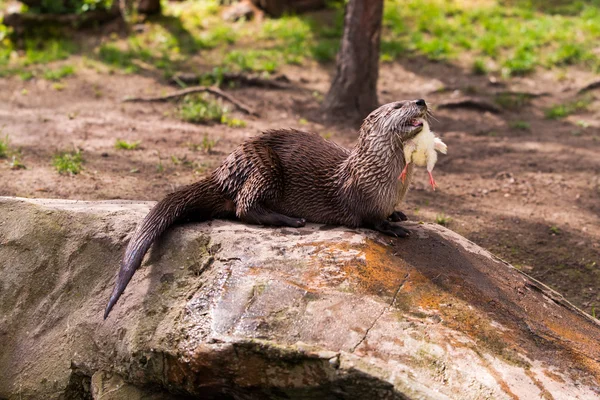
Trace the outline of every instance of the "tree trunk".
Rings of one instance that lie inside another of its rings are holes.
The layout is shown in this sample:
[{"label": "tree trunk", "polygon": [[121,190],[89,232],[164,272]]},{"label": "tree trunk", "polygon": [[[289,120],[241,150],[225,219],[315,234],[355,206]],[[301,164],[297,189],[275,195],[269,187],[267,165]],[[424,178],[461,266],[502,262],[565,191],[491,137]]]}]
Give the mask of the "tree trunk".
[{"label": "tree trunk", "polygon": [[139,0],[138,7],[138,12],[141,14],[149,15],[156,14],[160,14],[161,12],[161,7],[160,0]]},{"label": "tree trunk", "polygon": [[344,115],[362,118],[378,106],[377,88],[381,26],[383,11],[383,0],[350,0],[346,7],[343,36],[340,50],[337,57],[337,69],[335,77],[323,105],[324,110],[332,115],[344,114]]}]

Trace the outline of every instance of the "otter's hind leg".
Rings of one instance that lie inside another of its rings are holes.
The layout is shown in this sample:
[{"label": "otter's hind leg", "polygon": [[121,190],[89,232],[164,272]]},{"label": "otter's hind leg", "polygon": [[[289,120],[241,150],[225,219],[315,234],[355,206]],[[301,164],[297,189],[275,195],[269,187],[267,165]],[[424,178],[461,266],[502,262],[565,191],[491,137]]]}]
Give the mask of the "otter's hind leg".
[{"label": "otter's hind leg", "polygon": [[267,209],[261,206],[257,206],[252,209],[247,211],[240,215],[240,219],[244,222],[252,224],[268,225],[273,226],[279,226],[300,227],[305,226],[306,222],[304,218],[293,218]]},{"label": "otter's hind leg", "polygon": [[245,223],[275,226],[303,227],[306,222],[304,218],[293,218],[276,212],[263,205],[269,202],[276,202],[281,195],[283,189],[282,168],[278,157],[269,147],[256,147],[251,149],[247,149],[247,154],[251,157],[254,170],[251,174],[245,181],[236,198],[236,216]]},{"label": "otter's hind leg", "polygon": [[371,224],[369,227],[375,230],[390,236],[401,237],[406,237],[410,236],[410,231],[397,224],[393,224],[386,220],[382,220]]},{"label": "otter's hind leg", "polygon": [[264,206],[263,202],[269,199],[274,200],[279,194],[276,186],[268,180],[262,179],[258,174],[246,181],[242,189],[238,194],[236,214],[239,219],[245,223],[262,225],[300,227],[304,226],[306,222],[303,218],[293,218],[276,212]]}]

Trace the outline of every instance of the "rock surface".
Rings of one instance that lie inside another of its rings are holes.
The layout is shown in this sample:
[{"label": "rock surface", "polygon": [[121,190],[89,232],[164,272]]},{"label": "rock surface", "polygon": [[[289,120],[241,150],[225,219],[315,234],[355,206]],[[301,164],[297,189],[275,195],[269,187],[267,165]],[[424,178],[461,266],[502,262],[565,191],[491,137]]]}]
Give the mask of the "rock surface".
[{"label": "rock surface", "polygon": [[369,231],[311,225],[301,229],[256,227],[225,221],[186,225],[172,230],[155,245],[106,322],[101,319],[124,247],[135,226],[153,204],[122,202],[86,202],[0,198],[0,399],[178,398],[182,396],[227,399],[594,399],[600,397],[600,323],[569,304],[563,297],[449,230],[436,225],[410,224],[414,236],[407,240],[392,239]]}]

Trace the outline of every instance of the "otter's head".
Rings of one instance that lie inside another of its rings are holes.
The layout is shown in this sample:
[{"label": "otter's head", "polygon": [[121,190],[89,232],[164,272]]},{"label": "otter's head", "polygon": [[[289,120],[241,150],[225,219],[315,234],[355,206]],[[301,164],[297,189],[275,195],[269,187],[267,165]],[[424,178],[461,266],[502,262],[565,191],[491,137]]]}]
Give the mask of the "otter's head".
[{"label": "otter's head", "polygon": [[420,99],[416,100],[407,100],[394,102],[383,105],[372,112],[366,117],[361,127],[360,136],[360,140],[366,140],[370,142],[376,142],[385,141],[390,144],[398,144],[403,143],[417,135],[423,128],[423,121],[427,113],[427,106],[425,100]]}]

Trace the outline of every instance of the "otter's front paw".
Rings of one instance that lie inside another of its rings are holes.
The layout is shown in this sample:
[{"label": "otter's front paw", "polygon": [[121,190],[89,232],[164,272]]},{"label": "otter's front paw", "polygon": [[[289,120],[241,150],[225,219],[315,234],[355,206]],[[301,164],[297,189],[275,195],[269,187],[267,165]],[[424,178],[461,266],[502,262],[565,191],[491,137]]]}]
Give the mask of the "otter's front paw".
[{"label": "otter's front paw", "polygon": [[410,231],[397,224],[392,224],[387,221],[383,221],[374,225],[373,228],[378,231],[387,235],[397,237],[406,237],[410,236]]},{"label": "otter's front paw", "polygon": [[393,222],[407,221],[408,219],[406,215],[403,212],[399,211],[394,211],[387,219]]}]

